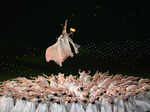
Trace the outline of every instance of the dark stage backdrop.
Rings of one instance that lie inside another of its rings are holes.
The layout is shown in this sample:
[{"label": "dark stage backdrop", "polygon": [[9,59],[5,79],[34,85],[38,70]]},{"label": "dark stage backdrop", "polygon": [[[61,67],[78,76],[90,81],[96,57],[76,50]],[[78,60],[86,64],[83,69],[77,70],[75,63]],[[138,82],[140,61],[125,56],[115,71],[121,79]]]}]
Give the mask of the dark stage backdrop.
[{"label": "dark stage backdrop", "polygon": [[87,42],[94,42],[97,46],[101,42],[105,40],[125,40],[129,39],[133,40],[149,38],[150,34],[150,26],[149,28],[150,23],[149,18],[150,20],[149,8],[146,3],[131,2],[119,2],[117,1],[105,2],[102,0],[97,0],[87,1],[82,3],[78,1],[57,1],[53,2],[49,0],[40,1],[28,0],[23,0],[21,1],[18,0],[14,1],[0,1],[0,13],[1,11],[0,20],[0,38],[10,41],[21,40],[26,44],[30,43],[34,45],[37,45],[41,47],[54,43],[61,32],[62,26],[66,18],[69,20],[69,27],[73,27],[77,29],[74,39],[81,44],[85,44]]},{"label": "dark stage backdrop", "polygon": [[[80,1],[56,1],[46,0],[42,1],[34,0],[17,0],[13,1],[0,1],[0,45],[1,55],[10,55],[8,56],[24,55],[27,50],[26,48],[38,48],[35,52],[42,48],[43,52],[47,47],[55,43],[57,39],[61,32],[65,19],[68,19],[68,31],[70,26],[77,30],[73,37],[74,42],[77,43],[87,50],[97,52],[97,48],[100,53],[94,55],[104,56],[109,65],[108,59],[112,59],[116,60],[125,59],[127,63],[126,55],[129,56],[130,60],[135,59],[134,63],[139,63],[135,60],[138,59],[142,60],[140,66],[143,66],[146,61],[145,68],[149,65],[148,58],[149,60],[150,36],[150,12],[149,14],[150,9],[147,3],[127,1],[112,1],[108,2],[101,0],[95,0],[82,2]],[[121,53],[123,55],[117,55]],[[94,49],[90,48],[93,47]],[[137,69],[136,67],[133,68]]]}]

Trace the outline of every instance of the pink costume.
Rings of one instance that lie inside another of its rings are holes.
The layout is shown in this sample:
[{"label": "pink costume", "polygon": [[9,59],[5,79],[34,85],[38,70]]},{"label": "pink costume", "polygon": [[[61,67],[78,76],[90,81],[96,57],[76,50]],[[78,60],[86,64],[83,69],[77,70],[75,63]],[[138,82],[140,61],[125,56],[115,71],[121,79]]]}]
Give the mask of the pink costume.
[{"label": "pink costume", "polygon": [[62,66],[62,61],[63,63],[65,59],[70,56],[73,57],[73,55],[69,42],[72,44],[76,54],[78,53],[78,51],[79,45],[75,44],[69,36],[70,34],[69,35],[66,31],[67,24],[66,22],[63,30],[63,33],[59,36],[57,42],[53,45],[47,48],[46,50],[45,57],[47,62],[51,61],[52,60],[56,62],[59,66]]}]

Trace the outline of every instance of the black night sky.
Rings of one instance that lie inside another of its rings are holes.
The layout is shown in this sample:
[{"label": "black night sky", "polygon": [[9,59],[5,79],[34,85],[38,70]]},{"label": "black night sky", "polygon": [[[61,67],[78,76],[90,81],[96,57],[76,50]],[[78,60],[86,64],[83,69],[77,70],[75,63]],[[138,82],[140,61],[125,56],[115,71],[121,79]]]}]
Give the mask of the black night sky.
[{"label": "black night sky", "polygon": [[[138,63],[138,68],[134,64],[132,65],[134,69],[138,69],[144,65],[147,67],[140,71],[146,71],[150,73],[149,68],[148,69],[149,64],[148,60],[150,56],[150,9],[148,3],[137,2],[131,1],[130,2],[124,1],[111,1],[107,2],[103,0],[93,0],[84,2],[78,1],[62,1],[40,0],[42,1],[34,0],[16,0],[14,1],[0,1],[0,50],[6,52],[1,52],[1,56],[4,53],[8,55],[16,55],[23,52],[23,48],[28,47],[32,47],[41,48],[44,50],[49,46],[55,43],[62,30],[65,19],[68,19],[68,28],[72,27],[77,30],[72,38],[73,38],[74,42],[82,46],[88,46],[87,48],[94,46],[98,48],[100,52],[99,56],[105,57],[106,62],[102,59],[106,63],[110,66],[109,63],[111,64],[108,59],[112,59],[109,55],[113,56],[113,63],[117,63],[121,62],[121,64],[126,63],[124,67],[133,63]],[[131,68],[130,66],[125,69]],[[128,64],[127,62],[132,62]]]},{"label": "black night sky", "polygon": [[60,33],[65,19],[69,19],[69,26],[77,28],[76,36],[75,40],[81,44],[85,41],[92,41],[98,45],[100,41],[107,40],[111,40],[144,39],[150,37],[149,27],[150,23],[149,10],[145,4],[144,6],[139,3],[129,2],[131,3],[123,2],[118,2],[112,1],[107,3],[102,0],[97,0],[87,1],[82,3],[77,1],[68,1],[64,2],[64,1],[53,2],[49,0],[39,1],[15,0],[17,1],[4,1],[0,3],[1,7],[0,12],[0,35],[1,39],[16,40],[24,40],[24,42],[31,43],[36,45],[47,46],[48,42],[52,43],[55,42],[56,38]]}]

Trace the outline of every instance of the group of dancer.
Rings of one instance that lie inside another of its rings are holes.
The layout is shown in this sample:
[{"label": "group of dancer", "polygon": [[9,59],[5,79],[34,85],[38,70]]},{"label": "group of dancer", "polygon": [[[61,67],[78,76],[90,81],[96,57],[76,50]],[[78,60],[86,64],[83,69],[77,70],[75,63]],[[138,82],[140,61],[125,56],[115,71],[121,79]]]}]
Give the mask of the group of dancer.
[{"label": "group of dancer", "polygon": [[120,74],[110,75],[106,72],[106,73],[97,72],[93,75],[89,74],[91,72],[79,71],[79,76],[73,75],[66,76],[60,72],[58,75],[53,75],[53,74],[49,76],[45,75],[41,76],[27,78],[23,77],[20,77],[2,82],[1,81],[0,88],[0,112],[142,112],[150,110],[150,79],[140,79],[139,77],[129,76],[124,76]]}]

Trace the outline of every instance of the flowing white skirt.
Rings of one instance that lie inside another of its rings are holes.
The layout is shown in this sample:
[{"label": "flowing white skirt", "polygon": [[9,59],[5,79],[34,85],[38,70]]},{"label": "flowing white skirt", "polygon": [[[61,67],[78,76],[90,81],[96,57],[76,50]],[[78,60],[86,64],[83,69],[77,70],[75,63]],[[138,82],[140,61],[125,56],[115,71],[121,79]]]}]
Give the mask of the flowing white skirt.
[{"label": "flowing white skirt", "polygon": [[45,104],[39,103],[37,108],[35,112],[49,112],[48,105],[49,104],[43,103]]},{"label": "flowing white skirt", "polygon": [[97,106],[98,105],[89,103],[86,109],[86,112],[100,112],[100,111]]},{"label": "flowing white skirt", "polygon": [[11,111],[14,107],[14,102],[13,98],[9,97],[2,96],[0,99],[0,112],[10,112],[10,109]]},{"label": "flowing white skirt", "polygon": [[62,104],[52,103],[54,104],[51,104],[49,108],[49,112],[67,112],[65,106]]},{"label": "flowing white skirt", "polygon": [[34,102],[27,101],[26,104],[26,105],[23,111],[21,112],[35,112],[36,108],[36,106]]},{"label": "flowing white skirt", "polygon": [[85,112],[85,111],[83,107],[80,103],[72,103],[72,104],[70,112]]},{"label": "flowing white skirt", "polygon": [[26,101],[19,99],[18,100],[17,98],[16,103],[14,107],[10,112],[21,112],[25,109],[26,105]]},{"label": "flowing white skirt", "polygon": [[9,97],[5,97],[5,96],[0,97],[0,112],[144,112],[150,110],[150,102],[149,98],[148,98],[144,95],[138,95],[136,96],[127,98],[129,99],[125,101],[121,100],[123,99],[118,98],[114,98],[113,103],[111,104],[108,103],[103,99],[101,97],[100,102],[101,102],[100,104],[94,103],[96,104],[88,103],[90,104],[72,103],[49,103],[51,104],[46,103],[42,103],[36,104],[35,102],[19,99],[17,99],[15,105],[13,98]]}]

